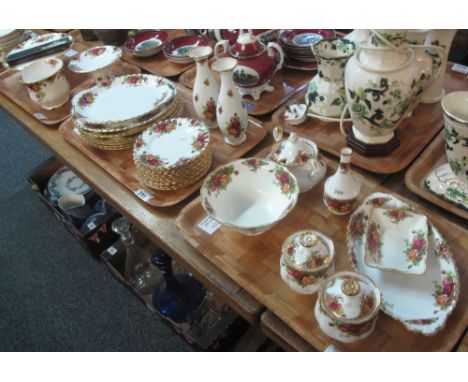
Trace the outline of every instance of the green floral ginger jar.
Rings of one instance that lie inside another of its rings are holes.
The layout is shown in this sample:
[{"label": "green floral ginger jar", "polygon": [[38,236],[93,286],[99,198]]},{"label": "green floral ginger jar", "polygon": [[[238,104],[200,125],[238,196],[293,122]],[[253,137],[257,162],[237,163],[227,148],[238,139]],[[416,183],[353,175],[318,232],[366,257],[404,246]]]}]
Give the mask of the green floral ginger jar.
[{"label": "green floral ginger jar", "polygon": [[305,96],[305,102],[308,108],[309,113],[321,116],[335,118],[339,118],[346,104],[344,81],[344,74],[346,63],[354,53],[355,49],[354,43],[348,40],[339,38],[331,38],[319,41],[312,46],[312,50],[317,60],[318,72],[316,76],[312,78],[309,84],[308,90]]},{"label": "green floral ginger jar", "polygon": [[417,92],[419,74],[413,50],[407,47],[406,38],[406,30],[371,30],[367,43],[357,48],[355,54],[348,62],[345,69],[345,90],[348,106],[353,124],[352,132],[356,140],[368,145],[383,145],[390,141],[394,138],[394,132],[398,127],[411,107]]}]

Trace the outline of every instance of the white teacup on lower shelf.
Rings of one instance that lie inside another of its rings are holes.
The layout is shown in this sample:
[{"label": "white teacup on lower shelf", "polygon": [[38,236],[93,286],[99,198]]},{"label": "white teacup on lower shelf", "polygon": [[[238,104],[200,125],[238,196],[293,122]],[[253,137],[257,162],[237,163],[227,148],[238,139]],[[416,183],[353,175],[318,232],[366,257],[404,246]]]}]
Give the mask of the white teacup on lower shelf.
[{"label": "white teacup on lower shelf", "polygon": [[375,208],[370,211],[369,222],[366,237],[365,255],[364,260],[368,266],[380,269],[386,271],[396,271],[408,274],[420,275],[425,273],[427,260],[428,238],[427,218],[423,215],[417,213],[410,207],[404,207],[400,208]]}]

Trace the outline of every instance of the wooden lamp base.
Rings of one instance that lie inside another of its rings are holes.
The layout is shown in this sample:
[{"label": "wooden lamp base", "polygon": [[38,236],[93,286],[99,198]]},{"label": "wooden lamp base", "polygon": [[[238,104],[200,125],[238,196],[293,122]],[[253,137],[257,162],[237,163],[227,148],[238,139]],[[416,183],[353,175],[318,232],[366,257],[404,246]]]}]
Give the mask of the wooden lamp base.
[{"label": "wooden lamp base", "polygon": [[396,148],[398,147],[400,143],[399,134],[397,130],[394,131],[394,135],[392,139],[385,143],[381,144],[368,144],[361,141],[356,138],[353,132],[352,126],[347,130],[347,143],[348,147],[352,148],[354,152],[356,152],[364,156],[369,157],[374,157],[385,156],[392,152]]}]

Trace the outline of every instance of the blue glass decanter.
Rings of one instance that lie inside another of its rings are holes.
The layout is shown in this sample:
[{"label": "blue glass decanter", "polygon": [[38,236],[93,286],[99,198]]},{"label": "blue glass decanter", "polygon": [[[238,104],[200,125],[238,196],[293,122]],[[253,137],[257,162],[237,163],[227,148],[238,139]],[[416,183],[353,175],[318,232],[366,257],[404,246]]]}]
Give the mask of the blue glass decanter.
[{"label": "blue glass decanter", "polygon": [[172,267],[172,259],[163,250],[158,250],[151,256],[152,263],[158,267],[163,275],[164,279],[157,288],[153,295],[153,304],[158,311],[166,317],[177,323],[187,321],[188,314],[200,306],[205,296],[206,292],[204,288],[196,279],[189,275],[174,275]]}]

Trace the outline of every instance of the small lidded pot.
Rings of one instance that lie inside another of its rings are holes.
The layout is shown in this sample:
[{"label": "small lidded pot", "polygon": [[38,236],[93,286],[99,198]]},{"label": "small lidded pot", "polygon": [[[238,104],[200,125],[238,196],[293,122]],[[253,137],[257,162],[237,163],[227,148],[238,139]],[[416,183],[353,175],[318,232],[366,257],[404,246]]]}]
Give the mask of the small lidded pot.
[{"label": "small lidded pot", "polygon": [[287,139],[282,140],[282,129],[276,126],[273,133],[276,143],[272,148],[269,158],[277,163],[287,167],[295,176],[298,182],[301,193],[309,190],[319,183],[326,173],[326,164],[322,159],[315,143],[311,140],[299,137],[295,133],[291,133]]},{"label": "small lidded pot", "polygon": [[381,298],[379,290],[371,279],[364,275],[355,272],[347,271],[343,271],[335,274],[324,281],[320,288],[317,301],[315,307],[315,316],[322,331],[330,337],[338,341],[349,343],[368,337],[372,332],[377,321]]},{"label": "small lidded pot", "polygon": [[280,261],[280,271],[282,279],[296,292],[302,294],[312,294],[318,291],[325,278],[334,273],[334,246],[332,240],[328,237],[317,231],[309,230],[305,230],[293,234],[286,239],[282,247],[282,255]]}]

